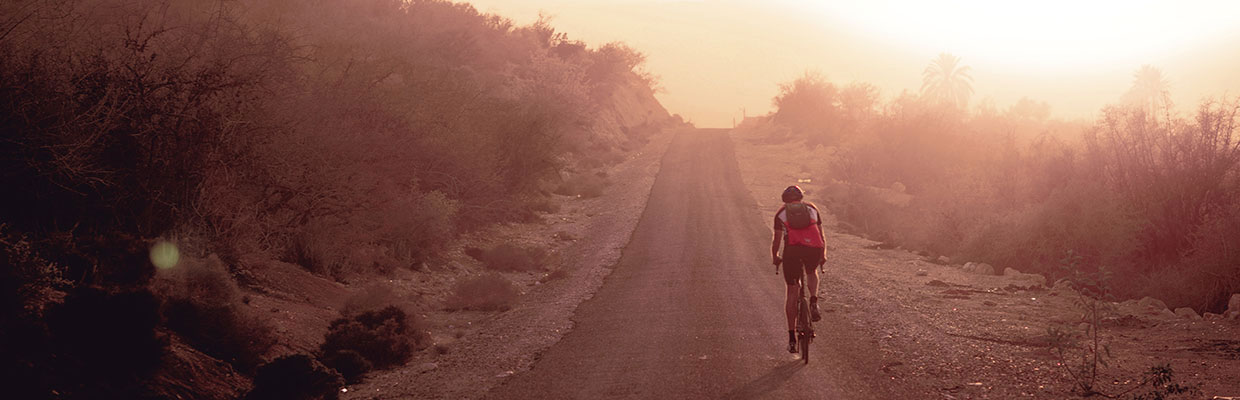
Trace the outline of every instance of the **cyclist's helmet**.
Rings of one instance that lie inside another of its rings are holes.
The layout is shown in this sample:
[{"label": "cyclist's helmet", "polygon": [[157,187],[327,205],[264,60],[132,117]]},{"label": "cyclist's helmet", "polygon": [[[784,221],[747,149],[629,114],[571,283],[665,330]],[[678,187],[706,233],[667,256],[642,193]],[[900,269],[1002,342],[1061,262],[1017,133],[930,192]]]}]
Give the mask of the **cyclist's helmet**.
[{"label": "cyclist's helmet", "polygon": [[789,202],[798,201],[803,199],[803,190],[798,186],[794,185],[786,188],[783,192],[781,196],[783,202],[787,203]]}]

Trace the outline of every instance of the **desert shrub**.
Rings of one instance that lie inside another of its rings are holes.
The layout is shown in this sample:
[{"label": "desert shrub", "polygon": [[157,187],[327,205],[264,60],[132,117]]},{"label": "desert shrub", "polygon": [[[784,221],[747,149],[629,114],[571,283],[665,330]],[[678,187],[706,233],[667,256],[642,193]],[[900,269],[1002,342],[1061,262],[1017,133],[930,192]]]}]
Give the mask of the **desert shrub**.
[{"label": "desert shrub", "polygon": [[339,318],[331,323],[324,343],[320,348],[320,352],[326,360],[344,356],[335,355],[342,351],[352,351],[362,356],[376,368],[382,369],[402,365],[410,359],[414,350],[429,345],[429,338],[426,333],[414,327],[412,318],[402,310],[393,305],[379,310],[364,312],[352,317]]},{"label": "desert shrub", "polygon": [[1179,263],[1165,269],[1146,273],[1139,279],[1135,279],[1131,288],[1125,288],[1126,293],[1138,293],[1145,291],[1167,303],[1169,307],[1191,307],[1196,310],[1220,313],[1226,311],[1230,296],[1234,293],[1240,293],[1240,280],[1220,278],[1240,276],[1240,248],[1235,247],[1235,238],[1240,238],[1240,202],[1227,209],[1221,209],[1210,215],[1194,236],[1192,252]]},{"label": "desert shrub", "polygon": [[141,380],[151,375],[159,366],[167,345],[166,339],[156,332],[160,321],[158,300],[150,291],[141,290],[112,293],[101,289],[85,287],[68,294],[63,302],[49,307],[45,316],[51,347],[55,355],[51,358],[53,373],[60,389],[73,395],[92,397],[128,397],[140,392]]},{"label": "desert shrub", "polygon": [[161,270],[153,286],[165,303],[162,311],[167,327],[185,339],[187,343],[206,354],[233,364],[239,371],[252,372],[262,361],[262,357],[277,342],[269,325],[249,307],[243,304],[239,289],[224,265],[217,257],[211,256],[206,259],[183,259],[176,268]]},{"label": "desert shrub", "polygon": [[509,309],[516,301],[520,294],[518,288],[510,281],[498,273],[492,273],[463,280],[454,285],[452,293],[446,301],[446,308],[451,310],[504,311]]},{"label": "desert shrub", "polygon": [[332,400],[337,399],[344,382],[339,373],[327,367],[308,355],[299,354],[281,357],[260,367],[255,375],[253,388],[244,398],[248,400],[286,399],[291,400]]},{"label": "desert shrub", "polygon": [[804,139],[809,146],[835,144],[839,139],[838,123],[841,118],[839,106],[839,89],[819,74],[808,71],[805,75],[791,82],[780,85],[780,93],[774,98],[773,102],[777,109],[772,119],[776,123],[790,128],[795,136]]},{"label": "desert shrub", "polygon": [[909,196],[899,193],[883,189],[854,184],[842,184],[838,183],[827,186],[826,191],[830,207],[845,225],[844,226],[873,240],[895,244],[899,244],[905,237],[906,221],[902,216],[906,215],[909,204]]},{"label": "desert shrub", "polygon": [[1153,116],[1141,108],[1125,107],[1110,107],[1103,110],[1103,119],[1086,136],[1089,158],[1100,171],[1105,182],[1135,207],[1148,222],[1143,232],[1139,251],[1142,258],[1149,261],[1146,268],[1156,268],[1171,264],[1192,248],[1193,235],[1214,211],[1229,205],[1240,191],[1240,183],[1234,176],[1240,169],[1240,140],[1236,137],[1237,117],[1240,105],[1207,101],[1201,104],[1193,119],[1182,118],[1168,112],[1166,116]]},{"label": "desert shrub", "polygon": [[961,254],[966,258],[1014,268],[1024,271],[1039,272],[1054,276],[1058,271],[1051,268],[1069,249],[1082,258],[1082,265],[1107,265],[1118,270],[1133,263],[1132,250],[1136,248],[1141,222],[1116,196],[1104,187],[1078,182],[1053,193],[1046,201],[1015,212],[998,214],[988,220],[982,228],[967,236],[962,243]]},{"label": "desert shrub", "polygon": [[321,360],[323,364],[339,372],[347,384],[354,384],[361,383],[365,374],[374,368],[373,364],[359,353],[352,350],[339,350],[323,356]]},{"label": "desert shrub", "polygon": [[1161,364],[1152,366],[1146,371],[1140,387],[1150,387],[1146,391],[1133,394],[1131,400],[1165,400],[1179,398],[1193,399],[1202,397],[1202,392],[1199,385],[1186,384],[1176,379],[1173,369],[1170,364]]},{"label": "desert shrub", "polygon": [[538,247],[522,247],[508,243],[502,243],[482,253],[479,259],[483,262],[488,269],[498,271],[516,271],[520,272],[540,270],[545,268],[544,264],[547,259],[546,251]]},{"label": "desert shrub", "polygon": [[567,196],[574,196],[582,198],[592,198],[602,196],[605,188],[608,184],[607,180],[594,174],[586,173],[579,173],[571,175],[562,181],[558,187],[554,190],[554,193]]}]

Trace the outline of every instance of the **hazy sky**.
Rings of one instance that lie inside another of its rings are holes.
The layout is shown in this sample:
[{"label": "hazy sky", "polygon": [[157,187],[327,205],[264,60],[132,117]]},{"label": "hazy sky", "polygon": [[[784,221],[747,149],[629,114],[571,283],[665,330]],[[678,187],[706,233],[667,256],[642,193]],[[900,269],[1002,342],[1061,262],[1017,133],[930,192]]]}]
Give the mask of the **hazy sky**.
[{"label": "hazy sky", "polygon": [[1133,72],[1145,63],[1161,68],[1171,84],[1173,100],[1180,105],[1193,105],[1204,96],[1240,95],[1240,1],[1128,1],[1050,0],[1031,2],[987,0],[924,1],[690,0],[470,0],[481,11],[506,16],[523,25],[534,21],[541,10],[552,16],[555,28],[594,46],[611,41],[623,41],[648,55],[647,68],[661,78],[663,90],[658,96],[664,106],[703,127],[727,127],[745,109],[750,116],[768,113],[779,83],[793,80],[807,70],[819,71],[839,85],[858,80],[878,85],[888,99],[906,89],[919,90],[922,70],[940,51],[955,54],[973,69],[975,93],[971,106],[989,97],[1002,109],[1024,96],[1051,103],[1054,114],[1069,118],[1093,118],[1101,106],[1115,101],[1131,85]]}]

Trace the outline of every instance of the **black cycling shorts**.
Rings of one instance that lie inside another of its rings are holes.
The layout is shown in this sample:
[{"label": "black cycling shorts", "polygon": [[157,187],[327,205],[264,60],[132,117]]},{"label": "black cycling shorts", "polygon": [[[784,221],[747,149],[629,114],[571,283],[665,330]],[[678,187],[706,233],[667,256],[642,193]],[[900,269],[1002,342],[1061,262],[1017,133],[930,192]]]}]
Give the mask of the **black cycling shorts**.
[{"label": "black cycling shorts", "polygon": [[804,273],[812,274],[819,264],[824,252],[822,248],[794,245],[789,245],[784,247],[783,262],[782,264],[784,277],[787,284],[792,285],[797,284],[797,280],[801,278]]}]

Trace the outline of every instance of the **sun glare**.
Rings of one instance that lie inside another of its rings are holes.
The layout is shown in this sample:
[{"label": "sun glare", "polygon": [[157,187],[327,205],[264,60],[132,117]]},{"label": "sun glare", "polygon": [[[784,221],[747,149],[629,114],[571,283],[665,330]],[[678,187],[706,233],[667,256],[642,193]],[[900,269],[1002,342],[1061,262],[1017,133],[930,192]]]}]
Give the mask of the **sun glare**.
[{"label": "sun glare", "polygon": [[1237,33],[1235,21],[1240,12],[1240,2],[1210,1],[1071,1],[1059,0],[1035,2],[976,0],[936,1],[932,2],[879,0],[873,1],[839,2],[795,1],[798,6],[811,7],[833,22],[845,24],[870,36],[923,53],[951,52],[979,64],[993,64],[1015,69],[1068,70],[1095,69],[1113,67],[1130,68],[1132,64],[1151,62],[1180,50],[1204,43],[1219,35]]}]

